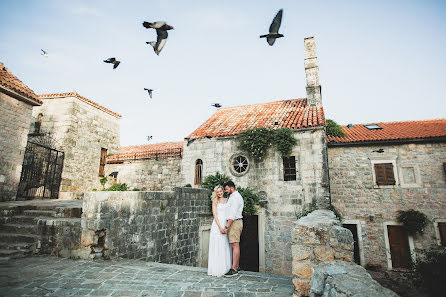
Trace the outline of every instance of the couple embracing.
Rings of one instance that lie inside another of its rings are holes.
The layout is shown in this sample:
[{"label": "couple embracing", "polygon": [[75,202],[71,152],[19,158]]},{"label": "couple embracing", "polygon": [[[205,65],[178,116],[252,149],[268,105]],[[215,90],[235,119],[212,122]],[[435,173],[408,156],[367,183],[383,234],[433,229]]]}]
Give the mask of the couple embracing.
[{"label": "couple embracing", "polygon": [[[236,189],[235,185],[232,181],[228,181],[222,186],[216,186],[212,195],[212,208],[214,220],[213,220],[210,233],[208,267],[208,275],[230,277],[238,275],[240,269],[239,265],[240,253],[240,238],[243,228],[242,212],[244,205],[243,198]],[[228,200],[223,197],[225,191],[229,196]]]}]

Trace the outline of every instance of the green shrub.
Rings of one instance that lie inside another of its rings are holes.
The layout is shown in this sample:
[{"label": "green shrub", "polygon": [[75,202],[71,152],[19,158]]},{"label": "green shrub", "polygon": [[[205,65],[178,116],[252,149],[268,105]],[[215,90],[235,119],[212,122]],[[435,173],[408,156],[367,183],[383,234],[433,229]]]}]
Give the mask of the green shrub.
[{"label": "green shrub", "polygon": [[[209,175],[205,177],[203,182],[201,186],[203,188],[209,189],[209,190],[213,191],[216,186],[219,185],[223,186],[223,184],[230,180],[230,177],[226,176],[226,175],[221,173],[217,171],[215,175]],[[225,196],[226,198],[226,193]]]},{"label": "green shrub", "polygon": [[105,176],[106,177],[102,177],[100,180],[100,184],[101,183],[103,190],[104,188],[104,187],[108,180],[109,179]]},{"label": "green shrub", "polygon": [[192,188],[192,185],[191,184],[187,184],[185,185],[184,186],[184,187],[191,188]]},{"label": "green shrub", "polygon": [[132,191],[142,191],[138,188],[133,188]]},{"label": "green shrub", "polygon": [[124,183],[116,183],[111,186],[111,187],[103,189],[103,191],[126,191],[128,190],[128,186]]},{"label": "green shrub", "polygon": [[326,135],[329,136],[340,137],[344,137],[345,135],[345,134],[342,129],[334,120],[328,119],[326,121]]},{"label": "green shrub", "polygon": [[254,193],[252,189],[249,188],[237,187],[237,190],[243,198],[244,201],[243,216],[250,216],[255,214],[257,210],[257,207],[259,204],[260,199],[257,194]]},{"label": "green shrub", "polygon": [[401,211],[401,210],[397,212],[397,221],[403,225],[409,235],[422,234],[424,229],[428,222],[428,218],[427,217],[424,213],[417,211],[413,209],[412,209],[405,211]]},{"label": "green shrub", "polygon": [[419,256],[417,262],[415,265],[415,272],[417,277],[421,284],[431,296],[442,296],[446,290],[446,248],[442,247],[443,248],[435,248],[431,249],[426,252],[420,258]]}]

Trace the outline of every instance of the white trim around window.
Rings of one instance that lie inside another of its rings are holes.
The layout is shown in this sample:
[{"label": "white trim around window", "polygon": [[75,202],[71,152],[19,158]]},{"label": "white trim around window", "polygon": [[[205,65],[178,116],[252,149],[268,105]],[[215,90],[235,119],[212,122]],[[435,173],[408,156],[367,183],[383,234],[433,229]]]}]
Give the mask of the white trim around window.
[{"label": "white trim around window", "polygon": [[357,230],[358,244],[359,250],[360,262],[361,266],[364,266],[365,264],[365,260],[363,244],[363,237],[362,226],[366,226],[366,222],[365,221],[355,220],[345,220],[341,223],[344,224],[353,224],[357,226]]},{"label": "white trim around window", "polygon": [[438,223],[446,223],[446,219],[435,219],[434,221],[434,225],[436,240],[438,245],[441,246],[441,239],[439,230],[438,225]]},{"label": "white trim around window", "polygon": [[[397,169],[396,164],[396,159],[391,159],[385,160],[379,159],[381,160],[376,159],[372,159],[371,162],[372,177],[373,181],[373,186],[375,189],[382,188],[393,188],[400,185],[400,183]],[[382,186],[377,185],[376,179],[376,175],[374,165],[377,164],[381,164],[384,163],[392,163],[394,176],[395,180],[395,185],[380,185]]]}]

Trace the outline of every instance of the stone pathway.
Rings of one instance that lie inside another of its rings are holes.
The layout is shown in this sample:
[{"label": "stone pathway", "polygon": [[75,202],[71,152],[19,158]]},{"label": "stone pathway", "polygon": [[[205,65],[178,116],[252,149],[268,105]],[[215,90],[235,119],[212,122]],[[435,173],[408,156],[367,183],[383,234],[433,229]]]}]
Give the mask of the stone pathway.
[{"label": "stone pathway", "polygon": [[153,296],[186,297],[229,296],[233,297],[250,296],[285,296],[290,297],[293,293],[293,286],[291,276],[286,276],[242,271],[240,275],[232,278],[219,278],[207,276],[205,268],[183,266],[124,259],[107,261],[101,260],[93,261],[68,259],[45,256],[36,256],[26,258],[14,259],[0,264],[0,296]]}]

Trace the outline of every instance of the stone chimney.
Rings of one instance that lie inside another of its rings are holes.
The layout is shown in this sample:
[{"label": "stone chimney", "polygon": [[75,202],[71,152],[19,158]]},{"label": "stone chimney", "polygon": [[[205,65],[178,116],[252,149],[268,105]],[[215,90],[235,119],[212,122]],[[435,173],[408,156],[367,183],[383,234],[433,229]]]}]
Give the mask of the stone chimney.
[{"label": "stone chimney", "polygon": [[309,106],[322,106],[321,88],[319,78],[319,71],[317,58],[316,53],[316,45],[314,37],[308,37],[304,39],[305,51],[306,51],[305,60],[305,64],[306,80],[307,84],[306,88],[307,96],[307,102]]}]

